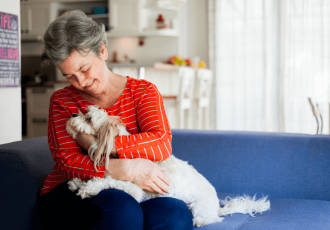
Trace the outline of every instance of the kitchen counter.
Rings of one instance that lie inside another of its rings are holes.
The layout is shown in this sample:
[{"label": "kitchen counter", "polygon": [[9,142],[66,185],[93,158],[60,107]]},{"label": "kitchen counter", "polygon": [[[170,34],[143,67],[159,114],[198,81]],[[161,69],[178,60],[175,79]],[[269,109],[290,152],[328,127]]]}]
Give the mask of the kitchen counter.
[{"label": "kitchen counter", "polygon": [[111,69],[115,67],[119,67],[132,68],[149,67],[153,67],[154,65],[154,63],[124,63],[126,62],[118,63],[112,63],[106,62],[109,69]]}]

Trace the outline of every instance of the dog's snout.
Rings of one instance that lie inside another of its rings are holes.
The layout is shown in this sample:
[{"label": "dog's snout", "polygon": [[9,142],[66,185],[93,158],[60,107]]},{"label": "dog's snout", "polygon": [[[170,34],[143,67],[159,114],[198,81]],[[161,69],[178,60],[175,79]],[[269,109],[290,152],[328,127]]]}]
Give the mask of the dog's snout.
[{"label": "dog's snout", "polygon": [[91,122],[91,117],[86,117],[85,120]]},{"label": "dog's snout", "polygon": [[77,114],[73,114],[72,117],[77,117],[79,115]]}]

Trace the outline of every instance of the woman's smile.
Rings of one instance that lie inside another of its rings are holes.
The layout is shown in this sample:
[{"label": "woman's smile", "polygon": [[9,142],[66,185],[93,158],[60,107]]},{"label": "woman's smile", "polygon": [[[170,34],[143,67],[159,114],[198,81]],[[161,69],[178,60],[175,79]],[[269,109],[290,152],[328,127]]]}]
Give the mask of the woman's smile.
[{"label": "woman's smile", "polygon": [[94,80],[93,80],[90,85],[85,86],[84,88],[90,88],[94,82]]}]

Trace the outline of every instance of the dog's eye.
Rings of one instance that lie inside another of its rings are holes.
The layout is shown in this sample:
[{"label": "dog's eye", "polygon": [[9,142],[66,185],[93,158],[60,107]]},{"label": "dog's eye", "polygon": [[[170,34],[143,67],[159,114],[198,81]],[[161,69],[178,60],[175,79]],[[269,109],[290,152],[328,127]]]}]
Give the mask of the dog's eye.
[{"label": "dog's eye", "polygon": [[78,114],[73,114],[72,117],[78,117]]}]

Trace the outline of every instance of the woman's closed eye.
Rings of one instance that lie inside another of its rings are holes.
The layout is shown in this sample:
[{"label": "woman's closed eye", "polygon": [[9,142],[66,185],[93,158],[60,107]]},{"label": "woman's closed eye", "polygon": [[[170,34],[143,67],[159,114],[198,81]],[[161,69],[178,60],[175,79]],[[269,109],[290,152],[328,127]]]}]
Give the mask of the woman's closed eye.
[{"label": "woman's closed eye", "polygon": [[85,73],[89,71],[91,67],[90,67],[86,70],[81,72]]}]

